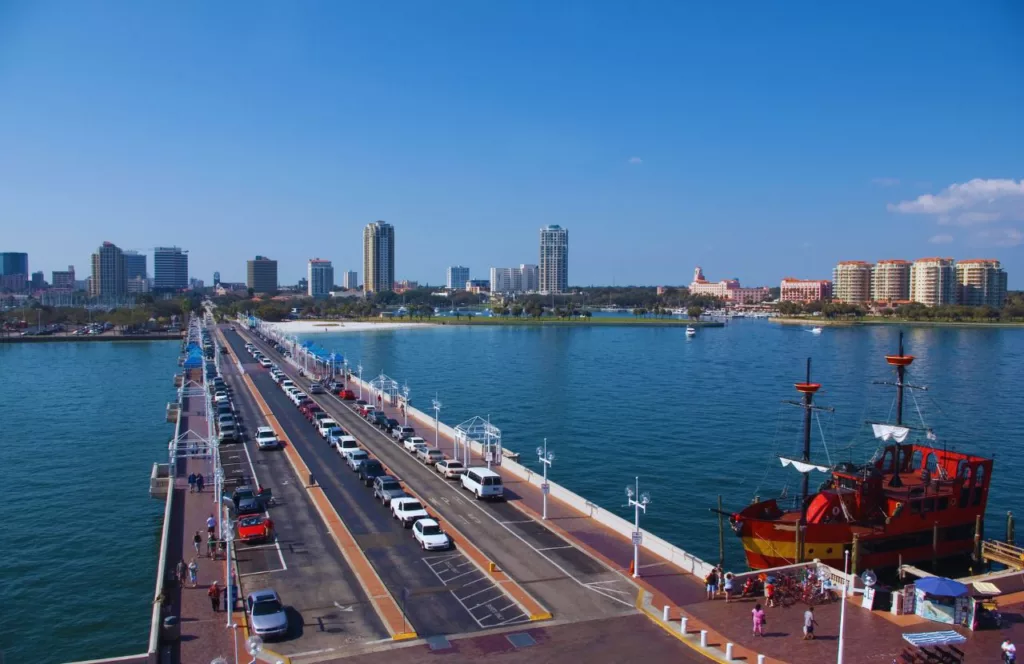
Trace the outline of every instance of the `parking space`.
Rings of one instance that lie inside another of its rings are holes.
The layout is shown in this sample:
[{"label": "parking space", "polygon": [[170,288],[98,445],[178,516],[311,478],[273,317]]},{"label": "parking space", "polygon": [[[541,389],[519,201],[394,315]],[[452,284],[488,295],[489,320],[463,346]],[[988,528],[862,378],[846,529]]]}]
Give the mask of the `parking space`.
[{"label": "parking space", "polygon": [[518,605],[514,602],[470,561],[458,552],[452,554],[424,557],[423,561],[452,595],[474,619],[481,628],[497,627],[529,622],[529,618]]}]

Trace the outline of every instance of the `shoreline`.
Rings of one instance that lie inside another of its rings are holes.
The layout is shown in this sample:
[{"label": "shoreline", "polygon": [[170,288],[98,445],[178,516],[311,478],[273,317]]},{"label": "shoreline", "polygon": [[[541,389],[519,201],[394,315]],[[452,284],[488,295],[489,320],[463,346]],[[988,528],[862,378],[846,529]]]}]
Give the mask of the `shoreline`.
[{"label": "shoreline", "polygon": [[769,319],[781,325],[799,325],[815,327],[849,327],[879,325],[902,325],[932,327],[959,327],[982,328],[1024,328],[1024,322],[943,321],[936,321],[880,318],[871,317],[859,320],[832,320],[823,318],[807,318],[778,317]]},{"label": "shoreline", "polygon": [[0,336],[0,344],[61,342],[91,342],[112,341],[119,342],[142,341],[181,341],[185,338],[180,334],[163,334],[129,335],[113,334],[115,335],[84,335],[80,336],[66,335],[44,335],[21,337],[23,336]]},{"label": "shoreline", "polygon": [[264,324],[288,334],[340,333],[374,331],[393,329],[407,329],[420,327],[465,326],[567,326],[590,327],[594,326],[677,327],[724,327],[725,323],[718,321],[692,321],[684,319],[674,319],[596,318],[587,319],[523,318],[478,317],[428,319],[403,321],[369,319],[285,321]]}]

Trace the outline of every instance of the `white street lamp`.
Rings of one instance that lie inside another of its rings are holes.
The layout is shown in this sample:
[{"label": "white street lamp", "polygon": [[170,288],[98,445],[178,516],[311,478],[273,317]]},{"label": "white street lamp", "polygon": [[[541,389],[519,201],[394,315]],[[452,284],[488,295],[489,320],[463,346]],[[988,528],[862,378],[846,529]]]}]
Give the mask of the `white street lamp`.
[{"label": "white street lamp", "polygon": [[[435,447],[439,447],[439,412],[442,407],[442,403],[438,400],[436,392],[435,397],[432,401],[432,406],[435,412]],[[454,449],[453,454],[454,456]]]},{"label": "white street lamp", "polygon": [[627,486],[625,490],[628,500],[628,506],[635,507],[635,527],[632,536],[632,540],[634,547],[633,578],[639,578],[639,549],[642,539],[639,523],[640,513],[642,510],[646,515],[646,508],[650,501],[650,497],[649,493],[645,492],[641,494],[639,490],[638,476],[634,486]]},{"label": "white street lamp", "polygon": [[347,358],[343,358],[343,371],[344,369],[343,378],[343,383],[347,389],[348,373],[349,364]]},{"label": "white street lamp", "polygon": [[360,363],[357,367],[357,371],[359,378],[359,399],[361,400],[363,395],[362,394],[362,377],[363,367]]},{"label": "white street lamp", "polygon": [[543,482],[541,486],[543,501],[543,506],[542,519],[547,520],[547,499],[549,492],[549,485],[547,479],[548,468],[553,462],[555,458],[554,452],[547,452],[547,439],[544,437],[543,447],[538,447],[537,452],[539,460],[543,468]]},{"label": "white street lamp", "polygon": [[402,392],[404,399],[404,405],[403,409],[404,417],[404,422],[403,426],[407,426],[408,424],[409,397],[410,393],[410,389],[407,383],[402,387]]},{"label": "white street lamp", "polygon": [[263,649],[263,639],[257,635],[253,634],[246,641],[246,646],[247,652],[254,658],[250,664],[256,664],[259,659],[259,654]]},{"label": "white street lamp", "polygon": [[226,545],[225,549],[226,603],[226,626],[230,627],[234,602],[231,569],[232,549],[232,545],[234,537],[234,532],[229,518],[222,519],[221,528],[222,537]]}]

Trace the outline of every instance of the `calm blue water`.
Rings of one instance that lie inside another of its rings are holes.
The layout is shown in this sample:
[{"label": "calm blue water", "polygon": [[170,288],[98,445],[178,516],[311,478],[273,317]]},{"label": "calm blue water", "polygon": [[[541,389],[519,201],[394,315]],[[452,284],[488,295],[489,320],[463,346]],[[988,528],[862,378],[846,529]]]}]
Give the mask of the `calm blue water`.
[{"label": "calm blue water", "polygon": [[148,497],[148,480],[152,463],[163,458],[174,427],[164,421],[164,404],[174,398],[173,376],[180,343],[172,342],[95,342],[0,345],[0,479],[7,494],[0,504],[0,647],[8,662],[57,662],[145,652],[147,642],[163,503]]},{"label": "calm blue water", "polygon": [[[653,499],[643,526],[700,557],[717,560],[717,517],[708,511],[722,493],[726,508],[742,506],[755,495],[776,496],[788,480],[790,495],[799,490],[796,474],[780,466],[777,455],[800,455],[801,410],[780,402],[799,398],[792,385],[803,378],[806,358],[813,358],[812,378],[824,384],[816,403],[836,408],[833,416],[824,412],[814,424],[813,458],[866,461],[876,446],[863,420],[888,418],[896,392],[871,382],[893,379],[883,355],[896,351],[898,331],[895,327],[826,328],[822,335],[765,321],[739,320],[723,328],[704,328],[690,341],[679,327],[478,327],[450,326],[365,333],[318,333],[305,336],[364,365],[364,379],[383,372],[410,385],[413,404],[428,412],[435,392],[444,405],[440,418],[453,426],[476,415],[487,417],[503,431],[503,442],[536,469],[535,449],[545,436],[557,456],[551,478],[591,500],[626,517],[624,488],[636,474]],[[908,398],[904,422],[920,425],[917,408],[946,445],[997,456],[989,504],[989,534],[1003,534],[1005,510],[1021,513],[1024,503],[1014,478],[1024,459],[1024,427],[1018,414],[1024,402],[1024,329],[906,327],[906,351],[917,356],[910,382],[931,388]],[[743,556],[731,535],[726,540],[729,564],[739,567]]]}]

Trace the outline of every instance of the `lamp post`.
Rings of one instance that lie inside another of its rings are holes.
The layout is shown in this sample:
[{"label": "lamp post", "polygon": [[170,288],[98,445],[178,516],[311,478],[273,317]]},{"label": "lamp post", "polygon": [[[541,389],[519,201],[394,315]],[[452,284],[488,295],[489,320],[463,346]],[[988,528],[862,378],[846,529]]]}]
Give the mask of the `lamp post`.
[{"label": "lamp post", "polygon": [[649,493],[645,492],[641,494],[639,490],[638,476],[634,486],[627,486],[625,490],[628,500],[628,506],[634,507],[635,511],[635,527],[632,536],[632,540],[634,548],[634,556],[632,577],[637,578],[640,576],[639,571],[639,547],[642,540],[642,536],[639,525],[640,512],[643,511],[646,515],[646,508],[650,501],[650,497]]},{"label": "lamp post", "polygon": [[407,383],[402,386],[402,392],[404,400],[403,410],[404,418],[404,422],[403,426],[408,426],[409,395],[410,395],[410,389]]},{"label": "lamp post", "polygon": [[363,395],[362,394],[362,377],[363,367],[360,363],[357,367],[357,371],[359,378],[359,399],[361,400]]},{"label": "lamp post", "polygon": [[349,366],[347,358],[343,358],[343,382],[346,389],[347,387],[348,373],[348,368]]},{"label": "lamp post", "polygon": [[259,659],[259,654],[263,648],[263,639],[257,635],[253,634],[246,641],[246,648],[248,652],[253,658],[252,662],[249,664],[256,664]]},{"label": "lamp post", "polygon": [[226,601],[226,626],[230,627],[234,602],[231,569],[232,545],[234,537],[234,533],[229,518],[222,519],[221,528],[222,537],[226,545],[225,551]]},{"label": "lamp post", "polygon": [[542,520],[547,520],[547,499],[549,492],[549,485],[547,479],[548,468],[553,463],[555,456],[553,452],[547,452],[547,439],[544,438],[543,446],[537,448],[538,457],[543,469],[543,482],[541,486],[543,502]]},{"label": "lamp post", "polygon": [[439,447],[439,412],[442,407],[442,403],[438,400],[436,392],[435,397],[432,401],[432,406],[435,412],[435,447]]}]

